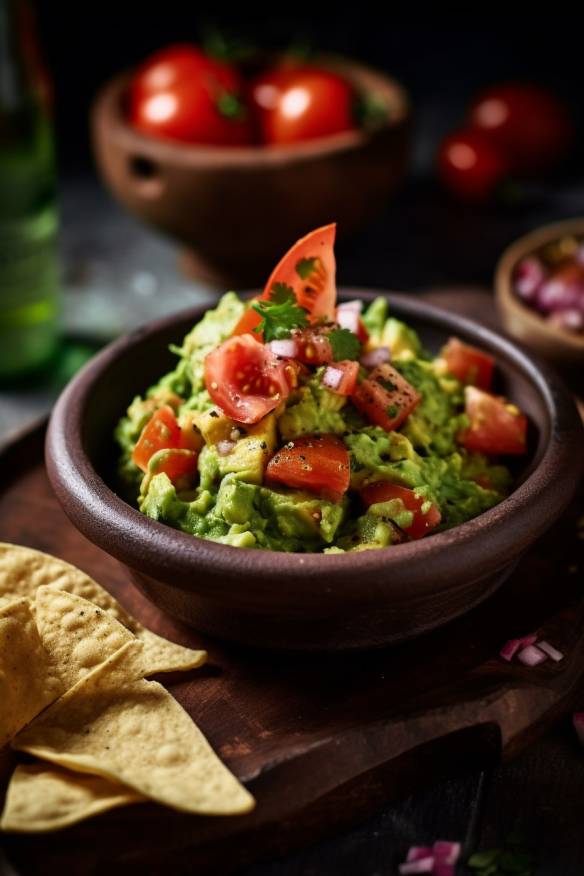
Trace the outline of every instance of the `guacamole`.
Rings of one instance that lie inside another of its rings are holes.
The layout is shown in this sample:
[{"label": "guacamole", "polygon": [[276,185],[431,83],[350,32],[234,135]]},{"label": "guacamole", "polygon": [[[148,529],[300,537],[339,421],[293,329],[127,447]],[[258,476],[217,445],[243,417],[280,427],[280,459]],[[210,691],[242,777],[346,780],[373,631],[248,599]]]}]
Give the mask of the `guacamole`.
[{"label": "guacamole", "polygon": [[[227,293],[173,350],[177,357],[176,367],[145,393],[132,401],[114,433],[120,449],[119,474],[126,496],[146,515],[191,535],[228,545],[264,550],[339,553],[386,547],[463,523],[498,503],[511,489],[510,472],[497,460],[505,451],[489,455],[471,448],[463,436],[477,433],[470,419],[465,387],[443,356],[433,357],[424,350],[415,331],[389,313],[384,298],[375,299],[354,323],[357,334],[322,320],[316,328],[285,308],[287,298],[273,296],[274,309],[255,307],[263,317],[264,345],[256,332],[232,334],[253,309],[233,293]],[[249,407],[259,399],[267,410],[261,416]],[[274,329],[269,320],[273,312],[282,321]],[[295,324],[277,332],[286,319]],[[215,376],[217,361],[222,368],[220,380]],[[226,396],[231,381],[237,390]],[[276,338],[267,343],[268,328]]]}]

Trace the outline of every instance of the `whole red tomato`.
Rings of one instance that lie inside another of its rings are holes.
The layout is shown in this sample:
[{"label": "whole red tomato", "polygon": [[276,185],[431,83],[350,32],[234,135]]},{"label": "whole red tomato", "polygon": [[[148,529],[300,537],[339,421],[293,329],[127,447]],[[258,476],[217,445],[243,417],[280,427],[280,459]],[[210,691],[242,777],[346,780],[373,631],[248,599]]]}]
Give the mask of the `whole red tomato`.
[{"label": "whole red tomato", "polygon": [[237,70],[229,65],[210,58],[195,46],[183,44],[168,47],[154,54],[139,68],[129,87],[128,102],[129,119],[136,129],[148,135],[191,143],[215,145],[244,145],[251,142],[252,132],[246,109],[241,100],[242,80]]},{"label": "whole red tomato", "polygon": [[287,144],[319,138],[353,129],[353,93],[349,84],[337,74],[313,66],[304,65],[275,68],[267,71],[253,81],[250,88],[250,99],[262,141],[270,145]]},{"label": "whole red tomato", "polygon": [[469,116],[470,126],[482,132],[505,153],[514,172],[528,175],[537,173],[553,165],[569,151],[573,137],[573,125],[567,110],[557,97],[543,88],[532,84],[510,83],[492,87],[478,96],[471,106]]},{"label": "whole red tomato", "polygon": [[437,159],[439,176],[446,187],[461,200],[478,203],[488,201],[508,176],[509,168],[506,158],[497,146],[481,132],[469,129],[462,129],[447,136],[440,146]]}]

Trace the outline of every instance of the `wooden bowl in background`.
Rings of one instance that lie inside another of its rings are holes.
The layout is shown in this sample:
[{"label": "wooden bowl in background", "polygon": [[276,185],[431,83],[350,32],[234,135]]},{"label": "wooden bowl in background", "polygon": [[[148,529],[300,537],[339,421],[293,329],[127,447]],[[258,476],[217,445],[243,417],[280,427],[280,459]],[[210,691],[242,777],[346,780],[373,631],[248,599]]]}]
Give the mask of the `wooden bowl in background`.
[{"label": "wooden bowl in background", "polygon": [[584,335],[565,330],[547,321],[536,311],[523,302],[514,291],[513,278],[517,266],[522,259],[537,252],[543,247],[565,236],[573,236],[584,239],[584,218],[566,220],[541,227],[521,237],[506,249],[498,262],[495,280],[496,302],[504,328],[514,338],[537,353],[561,371],[575,389],[582,389],[584,382]]},{"label": "wooden bowl in background", "polygon": [[402,87],[390,78],[352,61],[322,55],[318,63],[346,78],[358,92],[373,95],[388,106],[388,120],[372,132],[357,130],[287,146],[214,147],[183,144],[147,137],[133,129],[125,119],[124,100],[130,72],[114,78],[97,97],[92,112],[93,142],[98,165],[113,194],[136,215],[173,237],[185,247],[187,268],[219,286],[248,287],[262,285],[276,262],[295,240],[319,226],[336,220],[341,238],[355,232],[380,211],[405,174],[409,152],[410,114],[408,100]]}]

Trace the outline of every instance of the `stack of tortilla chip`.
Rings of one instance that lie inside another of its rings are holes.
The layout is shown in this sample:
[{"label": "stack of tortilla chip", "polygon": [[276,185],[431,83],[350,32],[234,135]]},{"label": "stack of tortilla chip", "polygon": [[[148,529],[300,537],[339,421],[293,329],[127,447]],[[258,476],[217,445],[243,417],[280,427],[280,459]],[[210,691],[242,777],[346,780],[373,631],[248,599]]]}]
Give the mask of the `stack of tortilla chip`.
[{"label": "stack of tortilla chip", "polygon": [[128,614],[106,590],[73,566],[42,553],[14,545],[0,544],[0,747],[7,743],[42,760],[44,764],[18,765],[11,779],[0,824],[2,830],[26,832],[55,830],[121,805],[152,800],[184,812],[211,815],[241,814],[253,808],[254,799],[220,761],[190,717],[162,685],[144,678],[155,673],[196,668],[206,660],[205,651],[193,651],[154,635]]}]

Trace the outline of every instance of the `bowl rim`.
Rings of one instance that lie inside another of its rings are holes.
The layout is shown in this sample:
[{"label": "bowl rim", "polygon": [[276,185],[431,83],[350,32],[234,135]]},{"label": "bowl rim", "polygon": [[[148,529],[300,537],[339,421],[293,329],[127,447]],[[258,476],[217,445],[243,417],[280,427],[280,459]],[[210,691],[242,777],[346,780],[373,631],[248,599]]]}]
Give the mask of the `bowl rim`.
[{"label": "bowl rim", "polygon": [[533,253],[542,246],[566,234],[572,233],[584,237],[584,218],[575,217],[537,227],[513,241],[503,252],[498,261],[495,272],[495,286],[498,306],[513,312],[519,318],[533,331],[552,339],[565,347],[566,352],[584,355],[584,334],[571,333],[546,321],[541,315],[522,301],[513,290],[512,281],[513,272],[520,260]]},{"label": "bowl rim", "polygon": [[132,75],[132,70],[126,70],[117,74],[102,86],[93,103],[91,114],[95,126],[107,124],[113,137],[117,138],[125,148],[140,152],[143,156],[185,167],[224,167],[243,168],[274,167],[349,151],[363,146],[383,134],[399,128],[409,120],[411,114],[408,94],[399,81],[379,70],[351,59],[321,52],[316,58],[317,63],[336,69],[373,77],[391,103],[392,111],[386,121],[370,131],[357,129],[298,143],[280,145],[276,148],[260,144],[244,146],[226,146],[182,143],[148,136],[137,131],[126,121],[121,106],[122,96]]},{"label": "bowl rim", "polygon": [[[126,351],[188,319],[195,322],[210,306],[202,305],[159,319],[114,341],[87,363],[62,392],[51,415],[46,444],[46,465],[50,481],[65,512],[80,531],[110,554],[138,571],[163,581],[171,576],[177,585],[220,598],[233,597],[234,583],[246,579],[243,598],[257,601],[273,598],[275,574],[283,584],[293,583],[299,606],[314,600],[331,600],[332,594],[344,600],[389,598],[403,600],[445,593],[465,576],[470,581],[507,566],[544,531],[568,503],[576,489],[584,460],[581,450],[584,432],[573,398],[552,370],[504,337],[471,320],[409,297],[375,289],[346,288],[339,290],[340,300],[360,297],[367,301],[383,294],[398,317],[422,320],[488,349],[497,359],[518,369],[535,386],[547,414],[549,438],[543,447],[544,435],[539,436],[537,452],[541,459],[522,483],[502,502],[466,523],[413,542],[351,554],[306,554],[246,549],[215,543],[180,531],[146,517],[114,493],[92,465],[83,446],[83,420],[93,387]],[[358,577],[373,573],[365,589]],[[383,568],[384,576],[374,577]]]}]

